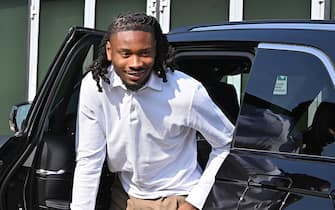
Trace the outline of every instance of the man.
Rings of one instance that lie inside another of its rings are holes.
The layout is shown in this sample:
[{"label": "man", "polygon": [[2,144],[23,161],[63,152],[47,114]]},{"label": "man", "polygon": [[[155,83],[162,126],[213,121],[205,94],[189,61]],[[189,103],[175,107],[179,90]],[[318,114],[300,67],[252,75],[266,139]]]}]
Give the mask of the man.
[{"label": "man", "polygon": [[[76,166],[74,178],[72,210],[94,209],[101,171],[105,158],[111,172],[117,173],[118,179],[112,188],[112,195],[111,209],[177,209],[181,210],[202,208],[215,179],[215,175],[229,151],[233,130],[233,126],[212,101],[201,83],[190,77],[178,71],[169,71],[165,68],[169,46],[165,35],[163,35],[159,24],[155,18],[141,13],[134,13],[118,16],[108,29],[102,43],[103,49],[91,66],[92,76],[86,76],[82,82],[78,114],[78,121],[76,141]],[[206,169],[202,171],[197,162],[196,131],[202,133],[213,147]]]}]

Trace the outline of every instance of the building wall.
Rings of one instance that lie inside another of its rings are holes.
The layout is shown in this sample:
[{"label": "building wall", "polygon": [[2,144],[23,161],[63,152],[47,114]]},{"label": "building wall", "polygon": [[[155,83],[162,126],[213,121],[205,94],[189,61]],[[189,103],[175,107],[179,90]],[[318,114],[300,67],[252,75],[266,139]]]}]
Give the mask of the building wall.
[{"label": "building wall", "polygon": [[229,0],[212,0],[200,1],[202,0],[192,1],[191,5],[189,0],[175,0],[171,2],[171,11],[170,26],[172,29],[178,27],[189,25],[199,24],[220,23],[228,21],[229,17]]},{"label": "building wall", "polygon": [[135,0],[137,1],[131,0],[98,0],[96,4],[96,28],[99,29],[106,29],[111,22],[113,18],[120,14],[120,13],[129,12],[145,12],[146,10],[146,0]]},{"label": "building wall", "polygon": [[38,72],[38,84],[40,84],[44,77],[53,59],[62,43],[69,29],[73,26],[83,26],[84,8],[84,0],[56,0],[58,1],[50,0],[42,0],[40,4],[40,29],[39,33]]},{"label": "building wall", "polygon": [[[8,126],[8,118],[10,110],[12,104],[22,102],[27,100],[27,91],[28,87],[27,76],[27,68],[29,60],[27,55],[29,23],[29,7],[27,1],[16,0],[6,1],[0,1],[0,46],[1,64],[2,64],[0,81],[0,135],[8,135],[12,134]],[[85,1],[89,0],[40,0],[39,48],[38,51],[38,84],[40,84],[46,73],[68,30],[72,26],[84,26]],[[170,0],[170,29],[186,25],[216,23],[220,23],[228,21],[230,16],[230,2],[234,3],[238,0]],[[243,19],[249,20],[264,19],[311,19],[311,0],[243,0]],[[95,5],[95,28],[100,29],[106,29],[113,18],[122,12],[133,11],[138,11],[145,12],[147,8],[147,0],[96,0]],[[331,18],[335,19],[335,0],[330,0],[331,4]]]},{"label": "building wall", "polygon": [[247,20],[273,19],[310,19],[311,13],[311,0],[282,0],[278,1],[272,0],[244,0],[244,19]]},{"label": "building wall", "polygon": [[27,59],[27,39],[28,7],[26,1],[18,0],[10,0],[5,1],[1,1],[0,5],[0,60],[1,66],[0,70],[1,74],[0,81],[0,134],[10,134],[8,123],[10,109],[12,104],[25,101],[26,97],[27,77],[26,67]]}]

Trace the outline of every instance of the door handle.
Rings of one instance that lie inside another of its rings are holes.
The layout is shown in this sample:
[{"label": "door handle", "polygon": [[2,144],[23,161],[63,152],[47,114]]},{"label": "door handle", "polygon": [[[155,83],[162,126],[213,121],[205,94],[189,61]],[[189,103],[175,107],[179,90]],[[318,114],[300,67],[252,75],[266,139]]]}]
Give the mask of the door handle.
[{"label": "door handle", "polygon": [[[293,180],[289,177],[284,176],[280,175],[260,174],[254,174],[248,177],[247,185],[241,195],[237,205],[237,209],[240,209],[242,202],[247,194],[251,187],[256,187],[267,188],[272,189],[277,187],[279,188],[283,188],[290,189],[293,183]],[[283,209],[288,198],[290,193],[288,191],[285,196],[284,196],[280,205],[279,210]],[[278,184],[276,184],[272,182],[276,182]]]},{"label": "door handle", "polygon": [[37,168],[36,173],[43,176],[56,175],[60,175],[65,173],[65,170],[61,169],[57,171],[54,171],[42,169],[38,169]]}]

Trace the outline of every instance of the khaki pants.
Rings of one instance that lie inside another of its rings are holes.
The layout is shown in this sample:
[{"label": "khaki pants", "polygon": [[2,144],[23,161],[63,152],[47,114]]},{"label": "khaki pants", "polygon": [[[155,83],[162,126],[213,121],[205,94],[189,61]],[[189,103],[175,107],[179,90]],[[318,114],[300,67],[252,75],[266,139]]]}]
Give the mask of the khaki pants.
[{"label": "khaki pants", "polygon": [[128,196],[123,189],[117,177],[116,179],[113,185],[112,184],[111,197],[110,210],[177,210],[181,204],[182,205],[185,201],[185,196],[179,196],[177,195],[164,198],[152,199],[145,200],[132,197],[133,196]]}]

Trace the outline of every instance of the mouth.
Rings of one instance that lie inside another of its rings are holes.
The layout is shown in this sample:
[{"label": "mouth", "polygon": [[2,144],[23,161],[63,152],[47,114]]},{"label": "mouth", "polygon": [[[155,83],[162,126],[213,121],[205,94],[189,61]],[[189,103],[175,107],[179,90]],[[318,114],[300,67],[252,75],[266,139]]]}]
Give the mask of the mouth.
[{"label": "mouth", "polygon": [[137,81],[141,79],[145,74],[145,70],[141,70],[135,71],[131,70],[133,71],[127,71],[128,78],[133,81]]}]

